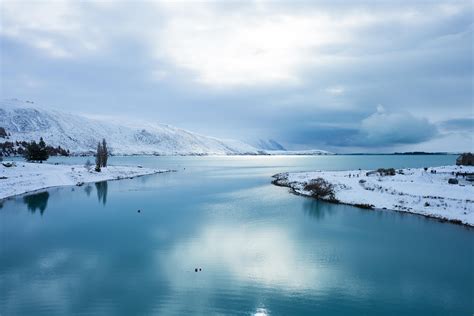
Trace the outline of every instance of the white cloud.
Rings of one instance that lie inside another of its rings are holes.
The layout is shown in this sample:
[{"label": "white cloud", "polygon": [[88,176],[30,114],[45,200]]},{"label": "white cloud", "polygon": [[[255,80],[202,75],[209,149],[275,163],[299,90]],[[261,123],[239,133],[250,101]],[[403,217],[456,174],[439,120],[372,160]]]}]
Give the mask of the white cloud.
[{"label": "white cloud", "polygon": [[53,57],[62,58],[71,57],[72,54],[67,50],[56,44],[54,40],[41,38],[39,39],[33,40],[31,44],[38,49],[46,51],[49,55]]},{"label": "white cloud", "polygon": [[[421,10],[409,7],[382,11],[378,10],[372,11],[364,8],[334,12],[323,8],[314,8],[306,10],[294,10],[288,6],[282,9],[270,2],[254,2],[234,8],[216,5],[212,3],[193,5],[189,3],[161,3],[157,4],[164,17],[163,26],[154,37],[155,57],[160,60],[166,60],[178,67],[191,71],[198,82],[215,87],[269,85],[282,84],[289,85],[303,82],[305,72],[312,67],[314,71],[332,64],[339,64],[370,55],[367,51],[361,56],[348,52],[364,42],[363,37],[375,30],[379,24],[390,23],[415,27],[438,20],[442,16],[452,15],[453,10],[464,6],[452,4],[452,9],[448,13],[444,7],[430,7],[431,11],[428,15]],[[392,46],[393,42],[382,39],[369,40],[375,52],[378,46]],[[327,92],[334,95],[341,94],[343,89],[331,86]],[[335,47],[339,47],[343,53],[335,54],[331,52]]]},{"label": "white cloud", "polygon": [[300,73],[302,67],[327,62],[335,57],[314,53],[324,45],[343,43],[350,40],[350,32],[341,25],[355,25],[366,21],[351,16],[337,21],[325,14],[319,13],[293,15],[287,14],[252,11],[247,14],[218,10],[212,7],[186,8],[165,7],[167,19],[164,28],[160,30],[156,44],[156,57],[169,60],[177,66],[194,72],[199,82],[214,86],[263,85],[279,83],[297,84],[301,81]]},{"label": "white cloud", "polygon": [[344,87],[340,86],[332,86],[334,87],[329,87],[325,90],[328,94],[333,95],[340,95],[344,93],[345,91]]},{"label": "white cloud", "polygon": [[44,85],[43,81],[36,77],[28,74],[20,74],[17,76],[17,80],[21,81],[28,89],[38,89],[44,87]]},{"label": "white cloud", "polygon": [[162,70],[153,70],[152,73],[151,77],[153,80],[160,81],[166,79],[166,78],[168,75],[168,73],[166,71]]},{"label": "white cloud", "polygon": [[364,145],[370,146],[388,144],[411,144],[423,142],[431,139],[438,134],[436,126],[424,118],[418,118],[407,112],[389,112],[384,109],[383,106],[379,105],[376,112],[361,121],[360,133],[358,142]]},{"label": "white cloud", "polygon": [[88,52],[94,52],[100,44],[96,35],[91,32],[93,26],[86,24],[81,7],[71,0],[39,1],[13,1],[3,1],[1,6],[2,12],[2,19],[0,31],[1,35],[18,40],[39,50],[54,58],[68,58],[80,54]]},{"label": "white cloud", "polygon": [[[268,2],[257,1],[240,4],[221,4],[214,2],[170,2],[164,1],[136,2],[79,2],[71,0],[37,1],[26,0],[20,1],[2,1],[2,18],[0,34],[20,41],[44,52],[54,58],[71,58],[77,56],[96,53],[109,42],[115,45],[121,45],[117,39],[129,38],[150,50],[144,55],[152,55],[156,64],[149,66],[152,72],[164,63],[169,63],[173,66],[190,72],[190,78],[200,83],[214,87],[282,85],[295,85],[304,82],[304,73],[309,70],[349,61],[360,57],[350,53],[338,54],[331,53],[334,47],[342,47],[343,51],[359,44],[362,30],[376,27],[380,23],[408,24],[412,26],[455,14],[465,6],[454,3],[448,6],[434,6],[429,14],[422,14],[421,10],[407,7],[396,10],[370,10],[366,7],[354,6],[350,9],[332,10],[327,7],[314,7],[304,10],[299,6],[294,7]],[[327,92],[336,96],[344,91],[337,87],[330,87]],[[376,46],[388,42],[383,40],[369,42]],[[129,10],[135,10],[137,14],[129,14]]]}]

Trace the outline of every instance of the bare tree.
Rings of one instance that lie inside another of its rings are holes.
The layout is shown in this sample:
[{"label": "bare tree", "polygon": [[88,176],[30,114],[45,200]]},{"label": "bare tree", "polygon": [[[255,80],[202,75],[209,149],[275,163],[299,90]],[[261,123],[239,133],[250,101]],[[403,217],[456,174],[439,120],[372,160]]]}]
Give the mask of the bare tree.
[{"label": "bare tree", "polygon": [[84,166],[87,171],[90,172],[92,168],[92,164],[90,160],[88,158]]}]

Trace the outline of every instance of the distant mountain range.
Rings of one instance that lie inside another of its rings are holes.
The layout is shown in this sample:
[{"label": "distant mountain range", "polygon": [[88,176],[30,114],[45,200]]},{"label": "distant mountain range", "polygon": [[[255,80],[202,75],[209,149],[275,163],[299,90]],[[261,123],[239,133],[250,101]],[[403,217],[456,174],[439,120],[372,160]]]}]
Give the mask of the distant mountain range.
[{"label": "distant mountain range", "polygon": [[4,139],[0,134],[0,143],[4,141],[38,141],[41,136],[48,145],[69,150],[73,154],[90,154],[95,152],[98,142],[104,138],[107,140],[110,151],[116,155],[143,155],[147,154],[160,155],[294,155],[318,155],[331,153],[320,150],[294,151],[286,151],[284,147],[274,140],[260,140],[253,146],[238,140],[222,139],[201,135],[165,124],[133,121],[123,121],[107,118],[95,118],[48,109],[31,101],[23,101],[16,99],[0,100],[0,130],[4,129],[9,136]]}]

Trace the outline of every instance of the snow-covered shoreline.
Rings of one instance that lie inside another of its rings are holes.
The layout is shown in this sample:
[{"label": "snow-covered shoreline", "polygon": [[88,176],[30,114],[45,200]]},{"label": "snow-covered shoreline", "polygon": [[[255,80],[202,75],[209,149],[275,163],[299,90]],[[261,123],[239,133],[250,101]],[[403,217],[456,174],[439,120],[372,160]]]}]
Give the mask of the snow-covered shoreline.
[{"label": "snow-covered shoreline", "polygon": [[[60,186],[76,185],[80,185],[84,183],[131,178],[159,173],[169,172],[171,170],[143,168],[138,166],[110,166],[102,168],[101,172],[89,171],[82,165],[67,165],[43,163],[11,162],[4,161],[0,166],[0,200],[13,196],[48,188]],[[8,167],[3,166],[11,163],[15,165]]]},{"label": "snow-covered shoreline", "polygon": [[274,184],[288,187],[295,193],[311,197],[311,192],[305,190],[305,186],[312,180],[321,178],[333,185],[336,200],[340,203],[358,206],[363,206],[380,209],[387,209],[417,214],[463,224],[474,227],[474,183],[468,181],[461,175],[457,177],[459,184],[449,184],[448,179],[456,177],[455,173],[474,173],[474,166],[443,166],[424,169],[399,169],[394,176],[382,176],[378,173],[367,174],[371,170],[333,171],[326,171],[283,173],[274,175]]}]

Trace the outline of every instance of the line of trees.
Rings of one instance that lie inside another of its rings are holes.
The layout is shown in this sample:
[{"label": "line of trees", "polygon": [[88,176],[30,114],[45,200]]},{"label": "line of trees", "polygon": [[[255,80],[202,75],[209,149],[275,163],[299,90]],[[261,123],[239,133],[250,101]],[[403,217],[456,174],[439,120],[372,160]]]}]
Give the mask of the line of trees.
[{"label": "line of trees", "polygon": [[97,147],[96,158],[96,166],[95,171],[100,172],[102,167],[106,167],[107,165],[108,157],[109,155],[106,140],[104,139],[103,138],[102,142],[99,142]]},{"label": "line of trees", "polygon": [[[0,156],[16,156],[16,155],[25,157],[27,151],[27,147],[32,143],[25,141],[8,141],[4,142],[0,142]],[[46,144],[46,149],[50,157],[51,156],[70,156],[70,151],[65,149],[60,146],[56,147],[51,146]]]},{"label": "line of trees", "polygon": [[49,153],[47,149],[47,147],[43,139],[44,138],[40,138],[39,144],[34,141],[27,143],[24,156],[27,161],[38,161],[41,163],[49,158]]}]

